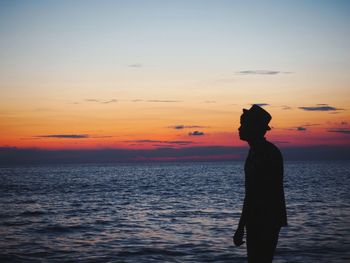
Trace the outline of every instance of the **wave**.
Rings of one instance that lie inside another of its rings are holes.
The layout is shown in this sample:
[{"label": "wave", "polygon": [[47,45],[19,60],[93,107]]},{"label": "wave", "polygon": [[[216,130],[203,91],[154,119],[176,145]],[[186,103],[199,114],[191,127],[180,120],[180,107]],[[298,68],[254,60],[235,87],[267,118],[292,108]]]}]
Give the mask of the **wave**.
[{"label": "wave", "polygon": [[43,233],[66,233],[70,232],[86,230],[90,228],[89,226],[83,225],[65,225],[58,224],[54,225],[50,225],[39,229],[38,232]]},{"label": "wave", "polygon": [[189,254],[181,251],[173,250],[162,248],[156,248],[146,247],[142,247],[142,248],[130,250],[131,251],[122,251],[118,253],[118,256],[127,257],[127,256],[138,255],[145,255],[143,256],[151,255],[155,255],[174,256],[182,256],[187,255]]},{"label": "wave", "polygon": [[40,216],[48,213],[44,211],[39,210],[37,211],[25,211],[18,215],[20,216],[27,217],[36,216]]}]

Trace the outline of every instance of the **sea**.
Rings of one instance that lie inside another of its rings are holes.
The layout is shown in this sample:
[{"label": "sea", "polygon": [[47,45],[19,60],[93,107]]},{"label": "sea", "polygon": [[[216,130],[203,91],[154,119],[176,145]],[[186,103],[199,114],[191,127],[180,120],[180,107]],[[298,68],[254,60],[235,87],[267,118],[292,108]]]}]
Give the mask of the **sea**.
[{"label": "sea", "polygon": [[[0,262],[128,262],[132,263],[155,262],[246,262],[246,246],[234,247],[232,240],[232,236],[237,226],[244,197],[244,175],[242,162],[170,162],[169,163],[107,164],[48,165],[0,167]],[[289,225],[281,230],[274,261],[278,263],[339,263],[350,262],[350,162],[346,161],[314,162],[285,162],[285,190]]]}]

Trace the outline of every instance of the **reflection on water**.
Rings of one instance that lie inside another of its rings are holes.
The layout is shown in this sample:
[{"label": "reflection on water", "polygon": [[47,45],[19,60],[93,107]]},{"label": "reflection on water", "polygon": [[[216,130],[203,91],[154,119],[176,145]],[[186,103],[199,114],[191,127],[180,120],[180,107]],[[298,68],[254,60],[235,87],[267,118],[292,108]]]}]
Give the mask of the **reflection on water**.
[{"label": "reflection on water", "polygon": [[[68,261],[81,262],[89,261],[94,262],[172,262],[245,262],[245,247],[235,248],[232,244],[232,235],[237,223],[241,209],[244,189],[242,163],[162,163],[164,164],[113,165],[40,166],[9,168],[0,168],[0,261],[16,262],[35,262],[41,259],[56,262]],[[282,229],[275,262],[345,262],[350,259],[350,198],[348,188],[350,177],[350,164],[345,162],[295,162],[286,164],[285,186],[289,220],[289,227]]]}]

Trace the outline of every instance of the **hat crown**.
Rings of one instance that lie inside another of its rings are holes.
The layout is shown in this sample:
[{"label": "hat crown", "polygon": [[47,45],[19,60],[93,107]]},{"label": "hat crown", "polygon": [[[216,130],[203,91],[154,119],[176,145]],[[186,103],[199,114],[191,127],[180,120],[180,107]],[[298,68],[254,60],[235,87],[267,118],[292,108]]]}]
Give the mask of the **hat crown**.
[{"label": "hat crown", "polygon": [[250,121],[253,121],[266,127],[267,131],[271,129],[268,125],[272,118],[270,114],[264,109],[258,105],[254,104],[253,104],[251,108],[249,110],[243,109],[244,115],[246,115]]}]

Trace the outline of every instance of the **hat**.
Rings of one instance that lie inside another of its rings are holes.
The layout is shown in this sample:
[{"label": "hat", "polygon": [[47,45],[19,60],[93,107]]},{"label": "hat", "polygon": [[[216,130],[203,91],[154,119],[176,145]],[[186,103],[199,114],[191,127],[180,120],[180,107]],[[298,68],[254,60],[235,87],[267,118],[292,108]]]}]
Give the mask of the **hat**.
[{"label": "hat", "polygon": [[254,122],[263,126],[267,130],[271,130],[271,129],[268,125],[270,121],[272,118],[270,114],[265,110],[261,107],[255,104],[253,104],[251,108],[249,110],[245,109],[243,109],[243,114],[245,119],[246,117],[248,121]]}]

